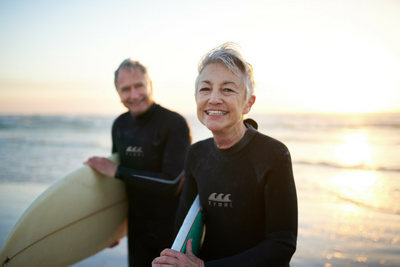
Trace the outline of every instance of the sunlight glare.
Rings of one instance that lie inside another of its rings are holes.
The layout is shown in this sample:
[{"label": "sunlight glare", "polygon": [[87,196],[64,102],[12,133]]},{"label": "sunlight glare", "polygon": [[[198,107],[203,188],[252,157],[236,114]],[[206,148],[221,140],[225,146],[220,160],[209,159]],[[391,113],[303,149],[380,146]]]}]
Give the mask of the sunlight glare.
[{"label": "sunlight glare", "polygon": [[362,194],[365,194],[367,190],[375,184],[378,178],[378,176],[375,172],[371,171],[366,172],[366,171],[353,171],[348,173],[342,174],[338,176],[333,177],[330,184],[334,187],[346,188],[346,190],[350,190],[354,192],[358,192]]},{"label": "sunlight glare", "polygon": [[348,213],[352,212],[354,213],[358,211],[358,208],[356,206],[349,204],[343,204],[345,205],[341,205],[341,209],[344,211]]},{"label": "sunlight glare", "polygon": [[353,134],[348,134],[344,136],[344,143],[336,148],[335,151],[336,156],[341,164],[345,166],[355,166],[366,165],[370,163],[372,158],[372,151],[371,147],[368,142],[366,134],[362,133],[351,133]]},{"label": "sunlight glare", "polygon": [[[351,171],[332,177],[329,183],[331,188],[338,192],[341,197],[348,200],[364,205],[372,207],[377,207],[382,204],[381,202],[382,198],[379,191],[377,187],[379,176],[376,172],[372,171]],[[343,211],[349,211],[349,207],[343,206]]]},{"label": "sunlight glare", "polygon": [[[264,97],[280,97],[279,100],[290,105],[312,111],[342,113],[380,112],[393,109],[398,109],[398,103],[400,83],[399,75],[400,67],[389,51],[379,45],[350,36],[326,33],[316,36],[305,33],[301,34],[290,32],[277,34],[273,37],[281,42],[269,49],[275,53],[268,56],[268,60],[260,60],[258,51],[263,51],[262,42],[254,49],[251,56],[257,80],[268,93]],[[278,46],[283,43],[296,43],[296,49],[289,49],[285,46]],[[286,92],[279,96],[279,91]],[[259,74],[269,73],[269,75],[256,75]],[[265,64],[266,61],[274,64]]]}]

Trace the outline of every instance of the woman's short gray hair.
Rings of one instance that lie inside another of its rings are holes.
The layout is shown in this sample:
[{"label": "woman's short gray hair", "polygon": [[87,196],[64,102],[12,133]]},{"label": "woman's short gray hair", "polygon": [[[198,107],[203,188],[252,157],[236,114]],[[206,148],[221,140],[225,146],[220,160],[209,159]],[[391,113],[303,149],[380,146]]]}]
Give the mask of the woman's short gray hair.
[{"label": "woman's short gray hair", "polygon": [[116,88],[117,89],[118,89],[117,84],[118,74],[119,70],[125,68],[129,69],[133,71],[136,68],[138,68],[143,74],[147,81],[149,87],[152,89],[152,83],[150,78],[148,74],[147,68],[138,61],[134,61],[129,58],[127,59],[126,59],[121,63],[116,71],[115,70],[114,77],[114,84]]},{"label": "woman's short gray hair", "polygon": [[197,95],[198,87],[198,81],[201,74],[203,70],[208,64],[215,63],[221,63],[225,65],[228,69],[238,76],[242,78],[244,85],[246,89],[246,100],[248,100],[254,93],[255,84],[254,80],[253,69],[251,65],[247,62],[244,59],[238,48],[241,47],[237,44],[232,42],[228,42],[211,50],[203,56],[198,65],[198,75],[196,79],[195,90],[195,96]]}]

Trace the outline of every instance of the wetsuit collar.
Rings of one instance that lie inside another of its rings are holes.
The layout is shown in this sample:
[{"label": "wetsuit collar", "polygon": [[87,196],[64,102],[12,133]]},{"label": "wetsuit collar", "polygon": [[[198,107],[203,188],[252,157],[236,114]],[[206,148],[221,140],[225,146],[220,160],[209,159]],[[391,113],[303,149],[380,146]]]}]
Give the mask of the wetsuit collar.
[{"label": "wetsuit collar", "polygon": [[159,105],[155,103],[154,103],[148,108],[149,109],[142,114],[137,116],[134,116],[131,114],[131,115],[134,120],[141,121],[146,121],[150,119]]},{"label": "wetsuit collar", "polygon": [[213,143],[213,144],[216,151],[219,154],[223,156],[227,156],[234,155],[245,147],[247,146],[247,145],[252,139],[257,132],[251,125],[247,124],[245,124],[246,128],[248,128],[241,140],[237,143],[231,147],[227,149],[219,149],[216,144],[214,140]]}]

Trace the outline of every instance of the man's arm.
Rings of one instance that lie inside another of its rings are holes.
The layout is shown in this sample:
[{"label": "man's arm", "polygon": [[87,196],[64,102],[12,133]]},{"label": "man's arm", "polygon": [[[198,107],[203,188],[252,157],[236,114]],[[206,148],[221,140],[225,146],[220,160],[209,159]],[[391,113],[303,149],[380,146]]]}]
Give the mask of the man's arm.
[{"label": "man's arm", "polygon": [[[141,171],[116,164],[104,158],[92,158],[85,163],[100,172],[109,177],[120,179],[144,191],[155,193],[167,197],[174,197],[179,193],[184,179],[184,161],[191,142],[189,129],[185,120],[181,117],[179,117],[171,128],[166,138],[162,166],[162,172]],[[113,139],[113,152],[118,152],[114,143],[114,136]]]}]

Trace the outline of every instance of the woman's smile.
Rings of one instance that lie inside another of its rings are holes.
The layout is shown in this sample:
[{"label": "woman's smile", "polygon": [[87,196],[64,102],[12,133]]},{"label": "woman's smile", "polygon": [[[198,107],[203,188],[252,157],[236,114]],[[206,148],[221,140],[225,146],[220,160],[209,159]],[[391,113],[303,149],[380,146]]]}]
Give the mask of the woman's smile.
[{"label": "woman's smile", "polygon": [[210,116],[221,116],[227,114],[227,112],[218,110],[209,110],[205,111],[206,114]]}]

